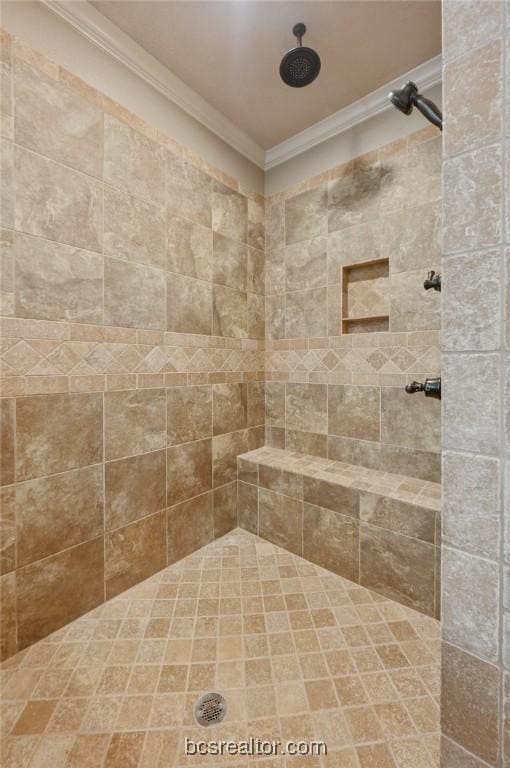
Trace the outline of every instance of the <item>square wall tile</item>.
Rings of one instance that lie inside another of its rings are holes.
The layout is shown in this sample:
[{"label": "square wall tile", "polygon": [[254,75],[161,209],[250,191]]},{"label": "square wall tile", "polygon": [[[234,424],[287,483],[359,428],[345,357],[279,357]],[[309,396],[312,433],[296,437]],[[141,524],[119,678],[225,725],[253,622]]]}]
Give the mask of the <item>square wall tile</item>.
[{"label": "square wall tile", "polygon": [[64,471],[101,462],[103,458],[103,417],[101,392],[86,394],[53,394],[18,398],[16,408],[16,476],[19,481]]},{"label": "square wall tile", "polygon": [[103,469],[100,464],[33,480],[18,484],[16,488],[17,550],[17,566],[21,567],[73,546],[83,543],[102,535],[103,529],[104,498],[103,491]]},{"label": "square wall tile", "polygon": [[157,203],[163,204],[165,199],[165,160],[166,150],[125,123],[105,113],[104,118],[104,181],[130,193],[137,197]]},{"label": "square wall tile", "polygon": [[303,502],[265,489],[260,487],[258,496],[259,514],[259,535],[295,554],[302,555]]},{"label": "square wall tile", "polygon": [[444,734],[490,765],[496,765],[499,739],[499,673],[498,668],[448,643],[442,643],[442,697],[441,720],[442,730]]},{"label": "square wall tile", "polygon": [[[103,538],[99,537],[91,541],[71,548],[45,559],[19,569],[17,573],[17,595],[18,641],[20,650],[35,642],[99,605],[104,599],[104,573]],[[41,606],[45,606],[45,610],[41,611]]]},{"label": "square wall tile", "polygon": [[285,416],[287,428],[326,434],[328,429],[327,402],[327,386],[320,384],[287,383],[286,388]]},{"label": "square wall tile", "polygon": [[91,251],[100,251],[102,246],[102,226],[103,216],[102,185],[93,178],[18,147],[15,153],[15,193],[16,197],[15,228],[22,232],[67,244]]},{"label": "square wall tile", "polygon": [[328,228],[327,192],[325,184],[321,184],[317,188],[309,190],[287,199],[285,203],[285,244],[287,245],[327,234]]},{"label": "square wall tile", "polygon": [[237,526],[237,483],[235,481],[214,490],[213,497],[213,507],[214,537],[217,538],[224,535]]},{"label": "square wall tile", "polygon": [[0,659],[3,660],[15,654],[18,650],[17,639],[16,591],[16,574],[13,572],[0,576],[0,593],[1,597],[0,606]]},{"label": "square wall tile", "polygon": [[346,437],[377,441],[380,439],[381,421],[381,396],[379,387],[361,386],[329,385],[328,390],[328,433]]},{"label": "square wall tile", "polygon": [[213,494],[209,492],[167,509],[167,516],[168,564],[172,563],[183,558],[213,540],[214,536]]},{"label": "square wall tile", "polygon": [[167,449],[167,503],[168,507],[205,492],[212,488],[212,443],[210,439],[195,442],[173,447]]},{"label": "square wall tile", "polygon": [[14,240],[15,276],[15,316],[47,320],[62,320],[94,324],[103,322],[103,257],[99,254],[16,233]]},{"label": "square wall tile", "polygon": [[109,258],[105,258],[104,296],[105,308],[105,323],[109,325],[150,329],[157,330],[165,330],[167,323],[166,310],[166,274],[161,270],[147,266]]},{"label": "square wall tile", "polygon": [[0,398],[0,485],[8,485],[14,482],[15,476],[15,404],[16,402],[14,398]]},{"label": "square wall tile", "polygon": [[106,392],[104,396],[105,404],[105,459],[110,460],[157,450],[166,447],[166,406],[165,389],[149,389],[147,390],[126,390]]},{"label": "square wall tile", "polygon": [[243,383],[236,383],[230,384],[213,384],[213,435],[240,430],[246,428],[248,424],[247,384]]},{"label": "square wall tile", "polygon": [[218,182],[214,182],[213,187],[212,210],[212,226],[214,231],[238,241],[246,243],[248,234],[248,201],[246,197],[224,185]]},{"label": "square wall tile", "polygon": [[154,267],[166,269],[166,224],[164,208],[160,205],[139,199],[124,191],[105,185],[104,190],[104,250],[105,254]]},{"label": "square wall tile", "polygon": [[109,530],[122,527],[141,518],[159,511],[166,507],[166,454],[164,450],[153,452],[105,463],[105,529]]},{"label": "square wall tile", "polygon": [[206,385],[202,386],[180,386],[167,389],[167,428],[169,445],[177,445],[212,436],[212,385]]},{"label": "square wall tile", "polygon": [[166,174],[167,198],[167,211],[169,216],[177,215],[191,220],[208,228],[212,228],[212,194],[213,182],[212,177],[171,152],[167,152]]},{"label": "square wall tile", "polygon": [[218,336],[225,336],[239,338],[248,338],[247,293],[219,285],[213,285],[213,335]]},{"label": "square wall tile", "polygon": [[388,444],[404,446],[408,448],[440,453],[441,448],[441,403],[435,399],[409,395],[403,388],[386,387],[381,389],[381,441]]},{"label": "square wall tile", "polygon": [[305,503],[303,515],[303,556],[307,559],[342,576],[359,584],[359,524],[356,520],[331,510]]},{"label": "square wall tile", "polygon": [[327,292],[326,287],[313,290],[305,291],[298,291],[286,294],[285,317],[285,334],[286,338],[320,337],[328,336]]},{"label": "square wall tile", "polygon": [[488,661],[497,662],[499,649],[499,617],[499,564],[447,547],[442,548],[442,592],[441,596],[443,628],[443,638]]},{"label": "square wall tile", "polygon": [[166,566],[166,512],[163,510],[157,513],[143,518],[129,525],[106,534],[105,539],[105,581],[106,599],[109,599],[160,570]]},{"label": "square wall tile", "polygon": [[213,236],[210,229],[187,219],[177,216],[169,215],[167,226],[167,267],[168,271],[206,280],[211,282],[213,275]]},{"label": "square wall tile", "polygon": [[16,121],[16,142],[21,145],[97,178],[102,177],[103,151],[103,112],[89,101],[82,98],[73,90],[62,84],[39,69],[18,58],[14,68],[14,86]]},{"label": "square wall tile", "polygon": [[218,232],[214,232],[213,237],[213,281],[217,283],[231,287],[241,291],[247,291],[248,245],[223,235]]},{"label": "square wall tile", "polygon": [[375,152],[356,159],[345,165],[342,173],[336,178],[328,183],[329,232],[334,232],[378,217],[379,193],[381,185],[381,167]]},{"label": "square wall tile", "polygon": [[170,274],[167,280],[167,330],[174,332],[210,335],[212,319],[212,287],[210,283],[200,280],[175,274]]},{"label": "square wall tile", "polygon": [[16,527],[16,490],[14,486],[3,486],[0,490],[0,574],[4,574],[15,570],[16,566],[16,540],[17,536]]}]

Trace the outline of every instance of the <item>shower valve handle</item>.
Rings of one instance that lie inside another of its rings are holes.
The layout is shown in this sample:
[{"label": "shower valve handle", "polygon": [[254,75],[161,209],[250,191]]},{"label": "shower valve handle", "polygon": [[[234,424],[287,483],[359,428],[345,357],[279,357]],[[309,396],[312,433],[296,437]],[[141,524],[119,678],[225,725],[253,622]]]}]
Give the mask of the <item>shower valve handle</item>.
[{"label": "shower valve handle", "polygon": [[437,274],[433,271],[430,271],[427,276],[427,278],[424,282],[424,286],[425,290],[433,289],[437,291],[441,292],[441,275]]},{"label": "shower valve handle", "polygon": [[418,392],[424,392],[425,396],[441,400],[441,377],[436,378],[427,378],[423,383],[415,381],[405,386],[405,391],[410,394]]}]

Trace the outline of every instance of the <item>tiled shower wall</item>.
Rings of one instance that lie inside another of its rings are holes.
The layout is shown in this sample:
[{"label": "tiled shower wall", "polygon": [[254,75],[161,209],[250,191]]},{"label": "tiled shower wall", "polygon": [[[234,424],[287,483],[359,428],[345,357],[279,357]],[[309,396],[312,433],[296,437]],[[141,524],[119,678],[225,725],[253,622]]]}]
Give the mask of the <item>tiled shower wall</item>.
[{"label": "tiled shower wall", "polygon": [[[309,181],[301,187],[266,201],[266,443],[271,445],[438,482],[440,475],[440,403],[419,395],[410,396],[403,391],[406,382],[439,374],[440,295],[422,288],[428,270],[439,270],[440,258],[441,139],[436,128],[427,128]],[[368,285],[360,299],[369,310],[380,301],[389,313],[389,329],[385,332],[341,334],[341,283],[343,266],[384,258],[389,261],[389,280],[378,296]]]},{"label": "tiled shower wall", "polygon": [[236,455],[261,445],[264,437],[264,206],[262,198],[240,191],[238,185],[44,57],[4,34],[1,49],[2,85],[2,278],[1,289],[2,335],[0,352],[2,383],[1,543],[2,657],[8,656],[235,526],[236,518]]},{"label": "tiled shower wall", "polygon": [[510,8],[508,3],[443,1],[444,49],[443,91],[446,120],[444,135],[444,221],[443,298],[444,460],[442,614],[443,653],[442,658],[442,768],[510,768],[510,482],[507,455],[510,446],[509,353],[510,344],[509,261],[510,168],[508,139],[510,135]]}]

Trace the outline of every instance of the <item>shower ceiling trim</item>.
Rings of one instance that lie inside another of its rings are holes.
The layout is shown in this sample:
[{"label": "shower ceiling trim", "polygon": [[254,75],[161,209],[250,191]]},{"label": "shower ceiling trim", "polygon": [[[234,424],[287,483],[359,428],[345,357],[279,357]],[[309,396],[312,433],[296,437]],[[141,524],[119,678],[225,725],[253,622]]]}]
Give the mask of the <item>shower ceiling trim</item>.
[{"label": "shower ceiling trim", "polygon": [[128,68],[144,81],[257,166],[265,171],[275,167],[383,112],[394,108],[387,98],[388,91],[401,87],[406,80],[413,80],[423,92],[442,81],[442,56],[437,56],[421,64],[363,97],[267,150],[263,149],[249,136],[207,101],[85,0],[39,0],[51,11],[61,18],[92,43]]}]

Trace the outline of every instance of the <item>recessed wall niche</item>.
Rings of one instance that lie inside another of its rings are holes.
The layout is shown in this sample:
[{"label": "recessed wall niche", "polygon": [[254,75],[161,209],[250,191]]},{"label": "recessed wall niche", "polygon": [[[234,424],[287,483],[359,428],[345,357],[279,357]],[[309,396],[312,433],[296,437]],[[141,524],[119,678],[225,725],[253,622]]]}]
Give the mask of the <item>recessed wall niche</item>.
[{"label": "recessed wall niche", "polygon": [[342,334],[383,331],[389,331],[389,259],[381,258],[344,266],[342,270]]}]

